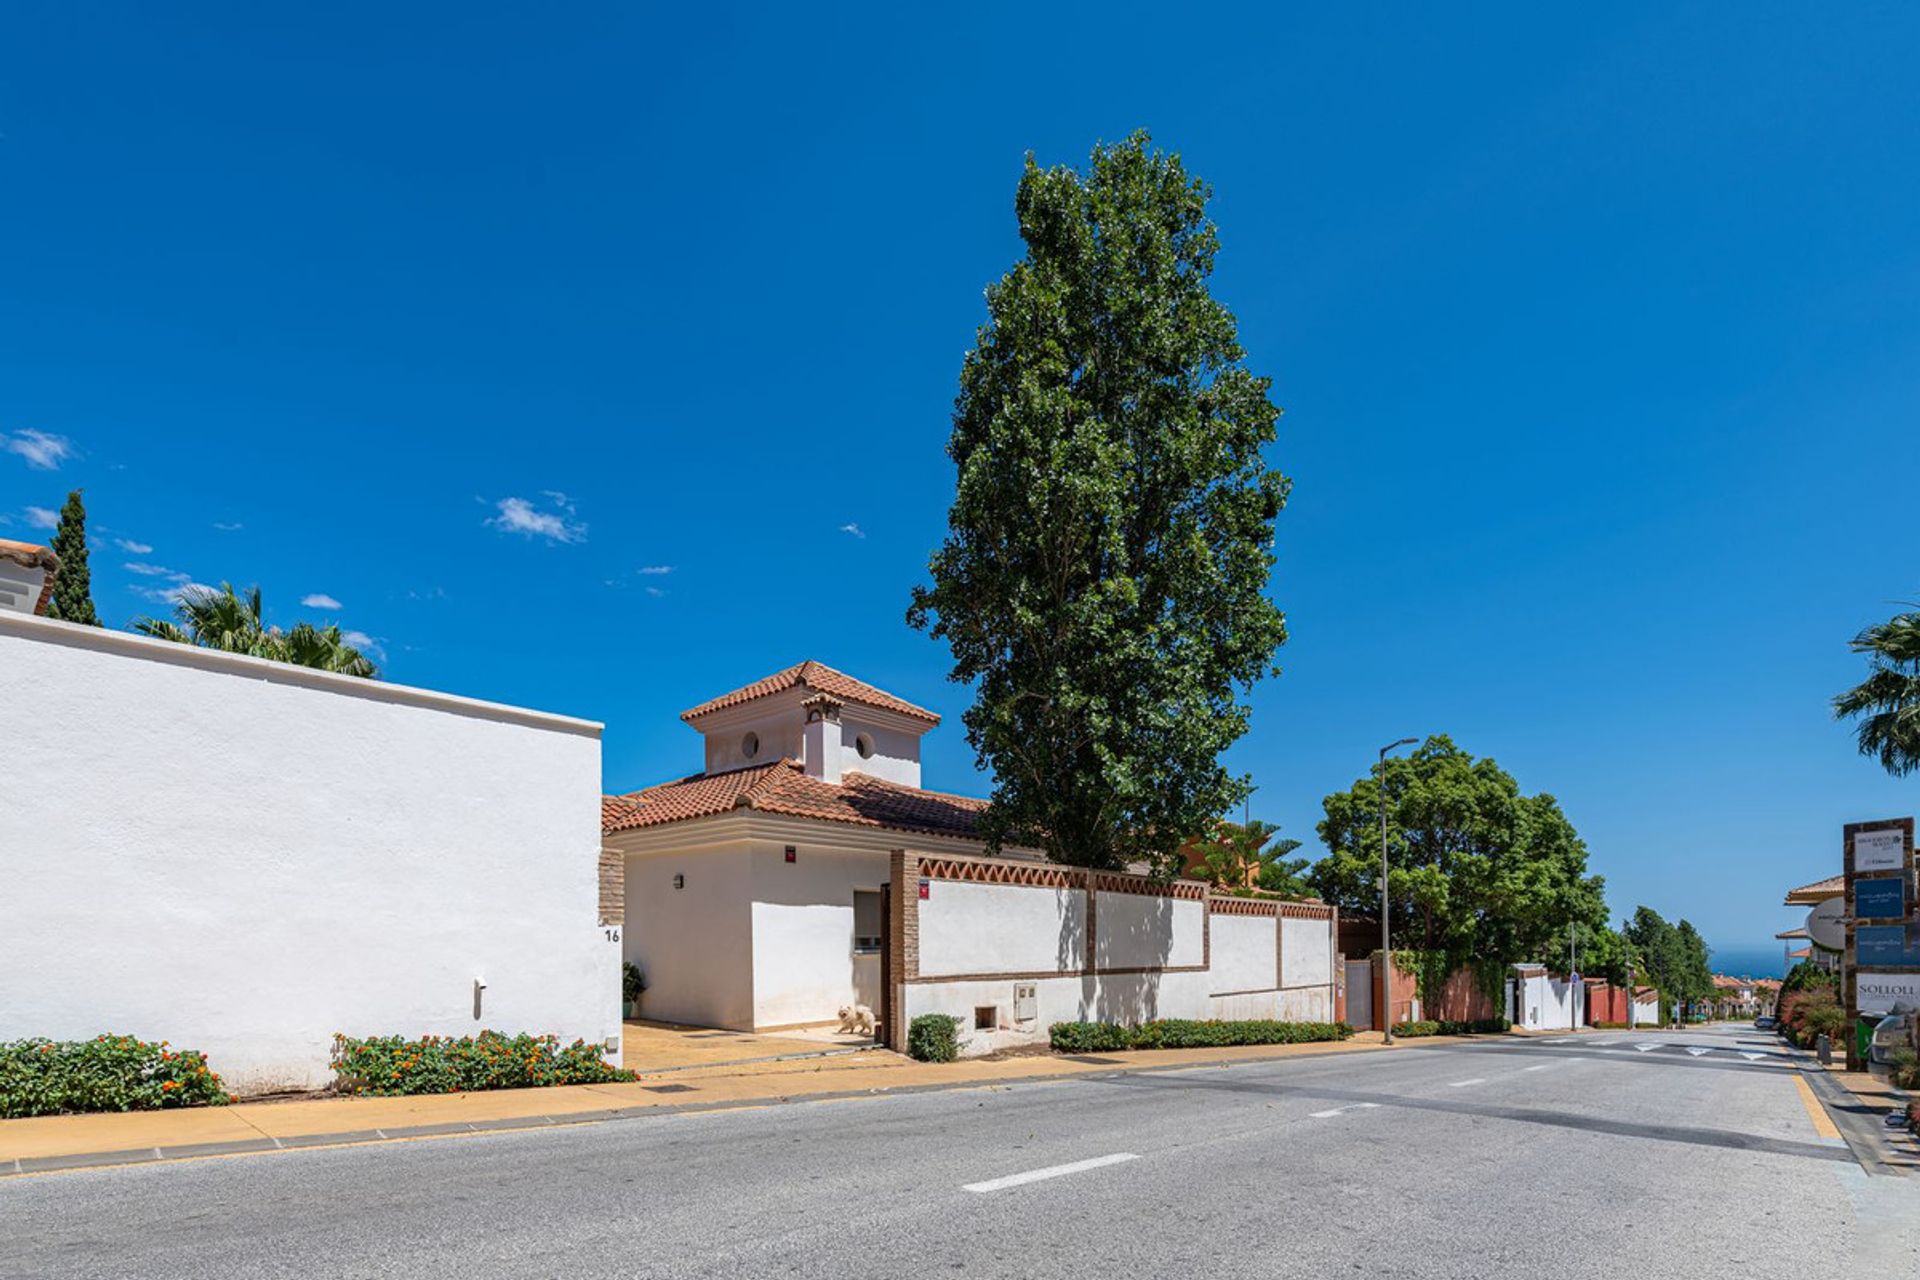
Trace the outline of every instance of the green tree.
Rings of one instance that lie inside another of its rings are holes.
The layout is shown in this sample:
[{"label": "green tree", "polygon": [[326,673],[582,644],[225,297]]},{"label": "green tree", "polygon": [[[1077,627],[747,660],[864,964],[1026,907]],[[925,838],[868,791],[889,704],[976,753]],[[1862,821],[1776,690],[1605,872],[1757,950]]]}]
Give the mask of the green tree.
[{"label": "green tree", "polygon": [[86,514],[80,488],[70,491],[61,510],[51,548],[58,560],[52,592],[47,605],[46,616],[85,625],[101,626],[91,595],[89,557],[86,535]]},{"label": "green tree", "polygon": [[1875,756],[1889,773],[1899,776],[1920,770],[1920,611],[1898,614],[1887,622],[1869,626],[1853,637],[1851,649],[1869,658],[1870,672],[1866,680],[1834,698],[1833,706],[1837,718],[1855,718],[1858,749],[1862,755]]},{"label": "green tree", "polygon": [[1142,861],[1165,873],[1177,867],[1184,837],[1238,804],[1250,787],[1220,766],[1219,754],[1246,731],[1248,711],[1235,694],[1269,673],[1286,632],[1283,615],[1266,596],[1274,525],[1290,484],[1262,458],[1277,432],[1269,381],[1246,370],[1233,316],[1208,292],[1218,234],[1205,212],[1210,190],[1141,134],[1094,149],[1088,173],[1027,163],[1014,201],[1026,256],[987,291],[989,317],[963,364],[948,451],[959,472],[948,537],[930,561],[931,586],[916,588],[907,620],[950,644],[953,680],[975,684],[975,701],[964,717],[969,741],[996,781],[983,831],[991,844],[1033,843],[1058,862],[1104,869]]},{"label": "green tree", "polygon": [[1639,955],[1642,967],[1652,982],[1669,1001],[1692,1003],[1712,999],[1714,994],[1708,947],[1691,923],[1683,919],[1676,926],[1667,921],[1656,911],[1642,904],[1625,928],[1625,934]]},{"label": "green tree", "polygon": [[1524,795],[1513,777],[1488,758],[1475,759],[1444,735],[1435,735],[1406,757],[1390,759],[1348,790],[1325,797],[1319,834],[1328,851],[1308,877],[1320,895],[1346,911],[1374,915],[1379,909],[1380,840],[1379,800],[1385,785],[1394,942],[1442,958],[1428,968],[1442,975],[1468,963],[1499,970],[1516,961],[1565,962],[1569,926],[1581,926],[1597,934],[1606,924],[1603,879],[1586,874],[1586,847],[1551,795]]},{"label": "green tree", "polygon": [[261,591],[257,586],[240,596],[231,585],[223,582],[221,590],[189,589],[177,603],[175,620],[148,618],[136,620],[133,630],[160,639],[366,678],[378,677],[376,665],[346,641],[337,625],[319,629],[304,620],[285,632],[264,623]]}]

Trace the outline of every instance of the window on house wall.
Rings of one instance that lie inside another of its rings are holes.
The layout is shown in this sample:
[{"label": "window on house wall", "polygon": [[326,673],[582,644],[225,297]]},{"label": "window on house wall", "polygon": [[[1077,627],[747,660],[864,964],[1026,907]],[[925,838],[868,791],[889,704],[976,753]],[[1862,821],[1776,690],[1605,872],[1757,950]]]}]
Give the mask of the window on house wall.
[{"label": "window on house wall", "polygon": [[866,891],[856,890],[853,894],[854,920],[853,949],[855,953],[878,953],[882,945],[882,894],[878,891]]},{"label": "window on house wall", "polygon": [[861,759],[870,759],[874,753],[874,746],[872,738],[867,733],[861,733],[856,736],[855,743],[856,752]]}]

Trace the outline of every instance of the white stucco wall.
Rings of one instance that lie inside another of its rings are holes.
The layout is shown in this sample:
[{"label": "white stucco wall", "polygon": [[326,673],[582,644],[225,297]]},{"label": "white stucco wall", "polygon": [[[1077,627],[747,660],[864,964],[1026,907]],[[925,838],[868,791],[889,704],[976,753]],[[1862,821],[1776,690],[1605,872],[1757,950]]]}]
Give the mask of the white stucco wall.
[{"label": "white stucco wall", "polygon": [[[1216,994],[1270,991],[1276,987],[1279,972],[1277,957],[1278,932],[1275,917],[1216,914],[1211,919],[1211,991]],[[1270,1014],[1250,1014],[1245,1016],[1264,1017]]]},{"label": "white stucco wall", "polygon": [[1631,1006],[1631,1018],[1633,1026],[1657,1025],[1659,1021],[1659,1006],[1658,997],[1642,1001],[1634,1001]]},{"label": "white stucco wall", "polygon": [[[763,1028],[833,1021],[840,1006],[861,1002],[872,1004],[877,988],[878,957],[856,957],[853,952],[854,920],[853,893],[857,890],[879,891],[890,876],[887,855],[796,843],[794,863],[786,863],[784,845],[756,845],[752,858],[752,1025]],[[867,1001],[860,1001],[863,963],[874,970]]]},{"label": "white stucco wall", "polygon": [[[0,614],[0,1039],[130,1033],[204,1051],[236,1092],[327,1084],[331,1034],[467,1034],[485,1027],[603,1041],[619,1032],[619,945],[597,921],[599,725],[27,617]],[[480,1018],[473,1012],[476,977],[487,982]]]},{"label": "white stucco wall", "polygon": [[[1181,973],[1073,976],[1035,980],[1038,1016],[1030,1023],[1009,1025],[1015,982],[1011,979],[906,984],[907,1020],[924,1013],[944,1013],[961,1018],[960,1038],[962,1056],[976,1056],[1009,1047],[1047,1041],[1051,1024],[1062,1021],[1096,1021],[1136,1023],[1157,1018],[1212,1018],[1211,977],[1205,970]],[[974,1009],[988,1004],[1000,1008],[1001,1029],[987,1031],[974,1029]]]},{"label": "white stucco wall", "polygon": [[919,973],[930,976],[994,973],[1076,973],[1085,966],[1086,895],[1083,889],[1058,889],[935,880],[929,887],[929,898],[918,902]]},{"label": "white stucco wall", "polygon": [[1176,899],[1159,895],[1103,891],[1096,894],[1095,952],[1097,969],[1197,966],[1205,962],[1206,906],[1202,900]]},{"label": "white stucco wall", "polygon": [[[924,729],[910,732],[881,724],[877,718],[866,714],[854,704],[849,704],[842,711],[842,773],[856,771],[904,785],[921,786],[920,734]],[[858,738],[866,734],[873,747],[872,755],[862,758],[858,751]]]},{"label": "white stucco wall", "polygon": [[1332,921],[1301,918],[1282,918],[1281,923],[1282,985],[1287,988],[1331,985],[1334,979]]},{"label": "white stucco wall", "polygon": [[1547,975],[1533,975],[1521,978],[1518,984],[1519,1004],[1511,1016],[1516,1024],[1531,1030],[1567,1030],[1577,1025],[1584,1008],[1583,989]]},{"label": "white stucco wall", "polygon": [[[662,854],[626,857],[624,957],[641,968],[649,986],[642,999],[641,1016],[653,1020],[747,1030],[753,1026],[752,978],[753,950],[751,905],[752,853],[745,847],[684,854]],[[683,878],[682,888],[673,887],[675,874]]]}]

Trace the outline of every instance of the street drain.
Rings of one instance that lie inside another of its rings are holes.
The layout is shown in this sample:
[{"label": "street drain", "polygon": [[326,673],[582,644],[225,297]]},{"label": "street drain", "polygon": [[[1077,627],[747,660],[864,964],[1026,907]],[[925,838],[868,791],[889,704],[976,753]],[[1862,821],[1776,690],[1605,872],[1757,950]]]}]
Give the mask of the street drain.
[{"label": "street drain", "polygon": [[666,1085],[643,1086],[647,1091],[658,1093],[676,1093],[693,1091],[693,1086],[681,1084],[664,1084]]}]

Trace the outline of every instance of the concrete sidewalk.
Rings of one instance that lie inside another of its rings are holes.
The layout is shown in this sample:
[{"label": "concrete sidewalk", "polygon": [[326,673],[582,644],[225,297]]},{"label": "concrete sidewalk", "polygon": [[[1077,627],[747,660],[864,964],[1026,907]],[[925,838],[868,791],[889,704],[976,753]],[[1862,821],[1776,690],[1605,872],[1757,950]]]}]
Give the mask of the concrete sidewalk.
[{"label": "concrete sidewalk", "polygon": [[1084,1055],[1037,1054],[939,1064],[919,1063],[882,1049],[837,1056],[685,1065],[629,1083],[389,1098],[330,1098],[163,1111],[37,1117],[0,1121],[0,1175],[495,1131],[892,1092],[1015,1085],[1107,1073],[1178,1069],[1284,1058],[1417,1049],[1422,1046],[1495,1041],[1500,1037],[1427,1037],[1384,1046],[1379,1032],[1363,1032],[1344,1042],[1186,1050],[1146,1050]]}]

